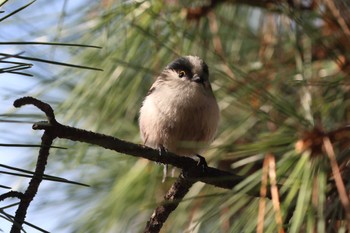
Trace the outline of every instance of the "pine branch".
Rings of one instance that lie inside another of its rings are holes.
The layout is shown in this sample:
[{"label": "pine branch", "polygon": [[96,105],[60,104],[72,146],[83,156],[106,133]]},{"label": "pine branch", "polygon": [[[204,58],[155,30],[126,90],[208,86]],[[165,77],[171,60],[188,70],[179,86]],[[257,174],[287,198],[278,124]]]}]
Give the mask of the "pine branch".
[{"label": "pine branch", "polygon": [[23,193],[15,191],[10,191],[6,193],[0,195],[0,201],[2,201],[8,198],[16,198],[21,199],[23,197]]},{"label": "pine branch", "polygon": [[186,179],[182,172],[176,181],[171,187],[167,193],[164,197],[164,201],[156,208],[146,226],[144,233],[155,233],[159,232],[165,222],[170,214],[176,209],[180,202],[188,192],[191,187],[194,183],[194,181]]},{"label": "pine branch", "polygon": [[[109,136],[68,126],[63,125],[56,121],[53,109],[50,105],[32,97],[23,97],[14,102],[14,107],[20,107],[24,105],[34,105],[46,114],[48,121],[35,123],[32,128],[35,130],[44,130],[41,147],[34,175],[29,184],[28,188],[21,199],[19,206],[16,212],[15,220],[10,233],[15,233],[20,232],[29,206],[34,197],[43,178],[46,163],[53,140],[58,137],[87,143],[97,145],[107,149],[137,157],[141,157],[153,161],[165,164],[169,164],[182,169],[182,173],[164,197],[164,202],[156,208],[145,229],[146,233],[155,232],[159,232],[164,223],[167,219],[171,212],[175,210],[192,185],[198,181],[226,189],[231,189],[245,178],[213,167],[208,167],[204,168],[198,165],[198,162],[190,158],[179,156],[169,152],[165,152],[164,156],[159,156],[159,151],[145,146],[132,143]],[[254,196],[259,196],[258,191],[252,191]]]},{"label": "pine branch", "polygon": [[11,229],[10,233],[20,233],[23,225],[25,221],[24,221],[30,204],[34,198],[38,190],[40,184],[43,179],[45,168],[49,154],[49,150],[55,137],[51,134],[50,130],[46,130],[42,137],[42,142],[41,147],[36,165],[35,174],[34,172],[33,177],[30,181],[27,189],[22,196],[17,210],[15,215],[14,222]]}]

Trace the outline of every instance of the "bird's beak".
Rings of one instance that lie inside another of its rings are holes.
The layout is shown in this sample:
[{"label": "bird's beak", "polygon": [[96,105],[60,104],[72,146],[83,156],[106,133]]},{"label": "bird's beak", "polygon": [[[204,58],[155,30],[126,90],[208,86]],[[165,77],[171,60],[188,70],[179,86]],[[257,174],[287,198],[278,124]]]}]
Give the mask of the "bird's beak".
[{"label": "bird's beak", "polygon": [[194,74],[191,80],[198,83],[203,83],[204,80],[198,75],[196,74]]}]

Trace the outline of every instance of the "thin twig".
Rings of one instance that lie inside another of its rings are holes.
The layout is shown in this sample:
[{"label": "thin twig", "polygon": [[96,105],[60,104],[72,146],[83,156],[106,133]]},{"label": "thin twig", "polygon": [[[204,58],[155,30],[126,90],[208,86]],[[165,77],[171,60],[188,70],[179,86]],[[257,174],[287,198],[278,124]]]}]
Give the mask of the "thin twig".
[{"label": "thin twig", "polygon": [[155,209],[150,219],[147,223],[144,233],[155,233],[159,232],[165,222],[170,214],[175,210],[181,201],[188,192],[191,187],[195,181],[184,178],[182,172],[176,181],[171,187],[167,193],[164,197],[164,201]]},{"label": "thin twig", "polygon": [[24,193],[22,197],[15,215],[14,222],[15,222],[12,226],[10,233],[20,233],[27,213],[28,208],[31,202],[35,196],[38,190],[40,184],[43,178],[43,173],[44,175],[45,168],[49,154],[49,149],[52,144],[54,137],[47,129],[42,136],[42,146],[39,152],[38,160],[37,160],[35,172],[32,179],[30,181],[27,189]]},{"label": "thin twig", "polygon": [[56,118],[55,120],[54,112],[52,108],[49,104],[43,102],[35,98],[28,96],[26,97],[20,98],[14,101],[13,105],[17,108],[21,107],[25,105],[33,105],[39,109],[44,112],[50,124],[54,124],[57,123]]},{"label": "thin twig", "polygon": [[6,193],[0,195],[0,201],[2,201],[8,198],[16,198],[21,199],[23,197],[23,193],[16,191],[10,191]]}]

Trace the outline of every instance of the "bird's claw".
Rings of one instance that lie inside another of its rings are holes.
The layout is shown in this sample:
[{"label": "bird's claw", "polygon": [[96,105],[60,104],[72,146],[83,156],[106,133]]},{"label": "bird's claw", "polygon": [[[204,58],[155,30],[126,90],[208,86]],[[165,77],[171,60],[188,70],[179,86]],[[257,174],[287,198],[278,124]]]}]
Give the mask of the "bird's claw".
[{"label": "bird's claw", "polygon": [[195,155],[199,158],[198,164],[197,162],[197,166],[201,166],[203,174],[204,173],[205,173],[208,167],[206,160],[204,157],[198,154]]}]

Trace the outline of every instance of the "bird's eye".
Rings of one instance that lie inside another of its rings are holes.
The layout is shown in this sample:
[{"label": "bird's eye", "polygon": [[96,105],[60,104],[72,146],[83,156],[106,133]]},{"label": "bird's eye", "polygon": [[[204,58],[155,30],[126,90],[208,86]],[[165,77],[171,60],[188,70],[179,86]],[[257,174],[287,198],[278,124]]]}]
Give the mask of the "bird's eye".
[{"label": "bird's eye", "polygon": [[180,78],[184,77],[186,73],[184,73],[186,72],[182,70],[178,72],[178,74]]}]

